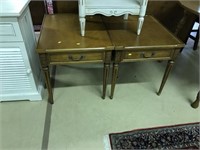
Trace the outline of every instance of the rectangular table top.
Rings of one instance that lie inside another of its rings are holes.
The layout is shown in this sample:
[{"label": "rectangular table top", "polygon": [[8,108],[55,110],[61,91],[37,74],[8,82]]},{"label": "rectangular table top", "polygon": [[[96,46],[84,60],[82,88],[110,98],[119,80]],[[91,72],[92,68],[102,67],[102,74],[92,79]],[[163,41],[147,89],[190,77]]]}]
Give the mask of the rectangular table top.
[{"label": "rectangular table top", "polygon": [[120,17],[107,17],[99,15],[92,16],[86,17],[86,32],[84,37],[80,36],[80,31],[79,18],[77,14],[57,14],[53,15],[45,15],[42,26],[41,33],[38,43],[37,48],[37,53],[56,52],[74,51],[101,50],[116,50],[137,49],[135,50],[144,49],[156,49],[181,48],[184,46],[183,42],[178,39],[158,22],[156,19],[151,16],[145,16],[143,27],[140,35],[136,35],[138,16],[129,16],[129,20],[124,20],[122,16]]},{"label": "rectangular table top", "polygon": [[86,27],[86,34],[83,38],[80,34],[79,18],[77,14],[72,14],[68,13],[70,14],[64,14],[46,15],[44,18],[41,31],[40,36],[37,47],[37,51],[40,53],[51,52],[72,51],[97,50],[110,50],[114,49],[110,40],[109,36],[100,16],[90,17],[87,18]]},{"label": "rectangular table top", "polygon": [[152,48],[154,49],[159,48],[157,49],[166,48],[180,48],[184,47],[184,46],[183,42],[178,39],[163,26],[153,17],[151,16],[145,16],[144,19],[144,23],[141,32],[140,36],[136,34],[137,29],[138,17],[136,16],[130,16],[129,14],[129,19],[124,21],[122,17],[113,17],[109,18],[107,17],[103,17],[103,21],[110,36],[112,43],[115,47],[116,50],[133,49],[137,50],[142,49],[148,49]]}]

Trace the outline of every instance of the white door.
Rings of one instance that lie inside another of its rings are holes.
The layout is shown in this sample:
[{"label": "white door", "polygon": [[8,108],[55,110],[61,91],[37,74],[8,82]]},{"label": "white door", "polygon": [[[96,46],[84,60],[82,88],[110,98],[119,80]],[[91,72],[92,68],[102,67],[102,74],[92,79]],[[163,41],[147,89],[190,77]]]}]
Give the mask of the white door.
[{"label": "white door", "polygon": [[0,101],[17,100],[19,100],[32,99],[35,94],[38,94],[37,87],[36,89],[35,83],[29,61],[27,55],[25,47],[23,42],[14,42],[12,43],[0,43]]}]

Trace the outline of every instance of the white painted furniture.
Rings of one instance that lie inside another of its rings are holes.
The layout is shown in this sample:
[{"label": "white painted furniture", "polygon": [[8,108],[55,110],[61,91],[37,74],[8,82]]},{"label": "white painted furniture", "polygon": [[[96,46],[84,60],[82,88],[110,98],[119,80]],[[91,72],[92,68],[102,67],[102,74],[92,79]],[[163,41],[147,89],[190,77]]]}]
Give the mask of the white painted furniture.
[{"label": "white painted furniture", "polygon": [[137,34],[139,35],[141,31],[144,19],[144,16],[146,12],[146,8],[147,6],[148,0],[99,0],[79,0],[79,16],[81,35],[84,36],[85,34],[85,29],[86,21],[85,17],[88,15],[103,14],[101,15],[110,16],[119,16],[124,15],[124,19],[128,19],[128,14],[134,15],[138,15],[139,16],[138,23]]},{"label": "white painted furniture", "polygon": [[0,8],[0,101],[21,100],[42,100],[42,93],[43,89],[39,64],[39,60],[35,50],[36,44],[36,40],[33,28],[32,21],[30,13],[28,6],[30,0],[0,0]]}]

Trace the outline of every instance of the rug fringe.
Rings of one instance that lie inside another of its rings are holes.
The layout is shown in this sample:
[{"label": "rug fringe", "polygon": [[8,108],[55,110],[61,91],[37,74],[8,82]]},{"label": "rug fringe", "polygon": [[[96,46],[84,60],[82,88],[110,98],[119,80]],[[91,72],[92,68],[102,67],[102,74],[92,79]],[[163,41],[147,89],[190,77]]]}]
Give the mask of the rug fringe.
[{"label": "rug fringe", "polygon": [[109,135],[105,135],[103,138],[104,148],[106,150],[111,150],[110,139],[109,140]]}]

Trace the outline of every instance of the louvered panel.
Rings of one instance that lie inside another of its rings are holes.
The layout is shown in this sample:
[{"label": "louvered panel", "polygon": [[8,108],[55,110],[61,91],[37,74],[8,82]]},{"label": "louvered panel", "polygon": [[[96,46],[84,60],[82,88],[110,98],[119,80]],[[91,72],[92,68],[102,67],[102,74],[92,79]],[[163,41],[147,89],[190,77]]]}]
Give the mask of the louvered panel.
[{"label": "louvered panel", "polygon": [[20,55],[9,55],[2,53],[0,53],[0,58],[3,57],[1,58],[6,57],[10,57],[11,58],[17,56],[15,57],[20,57]]},{"label": "louvered panel", "polygon": [[[21,90],[25,90],[25,92],[27,88],[31,88],[27,85],[28,86],[23,85],[19,86],[20,85],[6,86],[4,84],[4,88],[2,85],[2,91],[6,91],[4,90],[9,91],[19,91],[21,93],[25,93]],[[19,87],[16,89],[12,87],[17,87],[15,86]],[[1,88],[0,87],[0,89],[1,89]]]},{"label": "louvered panel", "polygon": [[5,70],[7,69],[7,64],[9,64],[9,67],[13,68],[17,68],[16,67],[20,69],[24,69],[24,65],[23,62],[19,63],[15,62],[17,63],[8,62],[10,63],[6,62],[4,63],[0,63],[0,69]]},{"label": "louvered panel", "polygon": [[[3,80],[5,81],[1,83],[3,86],[4,87],[10,86],[10,85],[14,87],[14,86],[22,86],[26,87],[24,86],[29,87],[30,85],[28,81],[24,81],[24,79],[18,79],[18,81],[7,80]],[[19,82],[23,82],[23,84],[21,83]],[[17,88],[19,87],[15,87]],[[0,78],[0,80],[1,80],[1,79]]]},{"label": "louvered panel", "polygon": [[4,70],[3,69],[1,70],[0,68],[0,72],[3,74],[5,74],[9,75],[7,74],[11,75],[16,74],[13,76],[17,75],[15,76],[20,75],[21,75],[21,72],[26,70],[22,69],[18,69],[18,72],[7,70],[8,69]]},{"label": "louvered panel", "polygon": [[[19,61],[19,63],[24,61],[20,60],[12,60],[15,58],[20,59],[20,57],[14,57],[14,56],[9,58],[9,57],[4,56],[6,57],[2,58],[2,60],[0,60],[0,63],[4,64],[9,61],[10,63],[15,62],[13,63],[18,63]],[[5,58],[6,58],[6,59],[5,60]],[[22,59],[22,58],[21,57],[21,59]]]},{"label": "louvered panel", "polygon": [[[24,68],[24,65],[20,64],[14,64],[16,63],[11,64],[10,62],[9,67],[14,67],[15,69],[16,65],[20,70],[20,68]],[[6,68],[5,64],[4,66],[0,65],[0,69],[4,70],[3,69],[5,70]]]},{"label": "louvered panel", "polygon": [[[21,91],[22,90],[26,90],[26,89],[31,87],[28,85],[23,85],[13,84],[11,85],[4,85],[2,86],[2,90],[6,90],[4,89],[9,90],[16,90],[14,91],[19,90],[20,90],[20,92],[20,93],[24,91]],[[16,89],[12,87],[17,87],[17,89]]]},{"label": "louvered panel", "polygon": [[8,93],[15,92],[24,93],[31,90],[30,80],[28,74],[27,75],[27,70],[20,48],[0,48],[0,82],[1,86],[0,87],[0,91],[5,94],[10,94]]},{"label": "louvered panel", "polygon": [[0,79],[4,80],[2,81],[3,83],[5,79],[5,82],[12,81],[10,80],[16,81],[16,77],[18,80],[17,82],[19,82],[20,79],[27,80],[27,76],[23,75],[19,75],[15,76],[16,75],[11,75],[3,76],[4,75],[0,76]]},{"label": "louvered panel", "polygon": [[15,74],[21,74],[21,72],[26,72],[26,69],[22,68],[19,68],[19,70],[16,66],[16,68],[12,68],[12,70],[8,70],[8,68],[5,69],[0,69],[1,70],[2,70],[2,74],[12,74],[10,75]]},{"label": "louvered panel", "polygon": [[[9,82],[4,84],[4,83],[1,84],[5,86],[3,87],[8,87],[16,85],[17,86],[22,86],[22,85],[17,84],[19,83],[13,82]],[[30,83],[29,85],[29,82],[24,82],[23,86],[24,86],[29,87]]]},{"label": "louvered panel", "polygon": [[[10,81],[9,83],[8,80],[5,82],[1,84],[3,85],[3,87],[10,87],[10,86],[24,86],[24,87],[30,87],[30,85],[28,81],[23,81],[23,85],[22,84],[19,84],[19,81],[22,81],[22,79],[17,82],[14,81],[12,82]],[[7,82],[7,83],[6,83]]]}]

